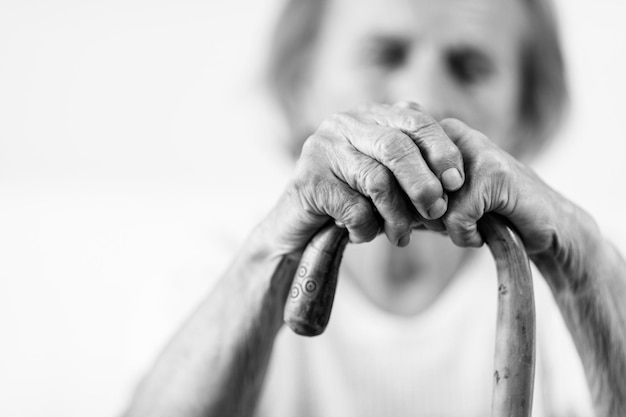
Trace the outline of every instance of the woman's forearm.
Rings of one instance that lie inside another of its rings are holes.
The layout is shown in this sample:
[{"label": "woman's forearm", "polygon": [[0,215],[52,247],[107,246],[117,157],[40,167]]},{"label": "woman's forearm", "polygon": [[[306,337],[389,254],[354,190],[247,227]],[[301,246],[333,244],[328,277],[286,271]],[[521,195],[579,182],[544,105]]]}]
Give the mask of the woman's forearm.
[{"label": "woman's forearm", "polygon": [[[552,254],[533,257],[533,260],[549,283],[581,358],[597,416],[604,417],[626,415],[626,262],[612,245],[602,237],[594,222],[583,213],[577,213],[578,224],[582,226],[582,233],[555,242]],[[570,232],[581,228],[571,227]]]},{"label": "woman's forearm", "polygon": [[256,232],[214,289],[170,342],[152,369],[142,382],[127,413],[127,417],[160,416],[198,417],[203,416],[252,416],[260,392],[275,337],[282,324],[282,309],[298,261],[285,256],[279,257],[271,255],[265,248],[260,235]]}]

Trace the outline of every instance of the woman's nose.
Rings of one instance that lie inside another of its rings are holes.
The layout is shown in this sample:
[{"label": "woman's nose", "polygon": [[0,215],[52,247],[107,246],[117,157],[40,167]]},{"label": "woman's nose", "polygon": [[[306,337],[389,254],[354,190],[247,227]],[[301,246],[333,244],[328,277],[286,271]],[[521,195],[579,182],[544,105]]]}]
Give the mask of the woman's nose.
[{"label": "woman's nose", "polygon": [[436,55],[432,54],[424,54],[406,65],[406,67],[396,72],[389,86],[389,102],[408,101],[414,101],[421,105],[425,111],[438,120],[448,117],[455,117],[454,106],[454,87],[447,75],[446,70]]}]

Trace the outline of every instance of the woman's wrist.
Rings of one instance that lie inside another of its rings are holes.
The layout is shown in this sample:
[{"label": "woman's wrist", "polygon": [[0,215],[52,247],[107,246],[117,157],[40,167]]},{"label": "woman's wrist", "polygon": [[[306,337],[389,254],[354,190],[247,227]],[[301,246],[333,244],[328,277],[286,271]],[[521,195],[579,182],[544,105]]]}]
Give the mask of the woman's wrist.
[{"label": "woman's wrist", "polygon": [[[253,229],[240,249],[223,277],[219,286],[214,289],[211,301],[206,304],[208,308],[214,308],[216,304],[221,304],[220,315],[228,317],[233,324],[232,330],[241,335],[249,335],[256,334],[259,330],[268,335],[275,335],[282,325],[282,313],[289,289],[297,267],[297,261],[288,256],[277,256],[268,242],[272,237],[265,229],[262,223]],[[233,340],[238,340],[239,336],[233,336]],[[240,302],[232,302],[236,298]],[[218,299],[214,298],[219,293]]]},{"label": "woman's wrist", "polygon": [[606,243],[594,219],[584,210],[568,200],[564,200],[555,216],[552,243],[544,252],[531,256],[532,260],[542,272],[555,295],[563,292],[578,293],[588,287],[593,276],[593,266],[600,262]]}]

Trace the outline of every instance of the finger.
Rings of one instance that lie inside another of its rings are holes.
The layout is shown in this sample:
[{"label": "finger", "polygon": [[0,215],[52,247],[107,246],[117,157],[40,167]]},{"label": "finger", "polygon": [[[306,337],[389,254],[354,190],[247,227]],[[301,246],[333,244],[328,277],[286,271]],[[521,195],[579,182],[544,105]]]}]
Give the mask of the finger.
[{"label": "finger", "polygon": [[466,247],[479,247],[483,245],[483,240],[477,228],[477,221],[485,214],[486,203],[484,199],[484,193],[480,192],[479,188],[479,184],[474,183],[470,177],[462,189],[456,193],[450,196],[448,210],[441,220],[445,228],[448,235],[457,246]]},{"label": "finger", "polygon": [[369,200],[343,182],[334,177],[312,181],[314,188],[307,193],[302,193],[310,200],[308,204],[316,213],[324,213],[334,219],[336,223],[348,229],[351,242],[356,243],[368,242],[376,237],[380,229],[379,219],[374,208]]},{"label": "finger", "polygon": [[380,218],[382,229],[392,244],[401,246],[406,240],[411,231],[413,219],[416,213],[409,202],[393,175],[384,165],[353,148],[350,144],[347,143],[333,154],[329,155],[331,168],[336,177],[361,194],[369,198]]},{"label": "finger", "polygon": [[442,220],[448,235],[457,246],[466,247],[480,247],[484,242],[477,228],[477,220],[463,214],[459,211],[454,211],[445,215]]},{"label": "finger", "polygon": [[420,150],[415,144],[410,137],[397,129],[381,126],[360,126],[360,128],[352,129],[346,137],[352,146],[362,153],[378,161],[390,170],[399,185],[409,198],[412,204],[423,217],[430,220],[441,217],[448,207],[443,197],[443,187],[422,156]]},{"label": "finger", "polygon": [[[442,220],[449,236],[456,245],[466,247],[479,247],[484,243],[477,227],[477,222],[487,212],[499,205],[490,201],[495,192],[489,188],[502,177],[493,173],[486,175],[480,167],[484,160],[488,160],[493,144],[482,134],[456,119],[445,119],[440,122],[441,127],[455,144],[465,152],[469,173],[463,188],[454,194],[450,198],[448,211]],[[497,187],[498,193],[502,191],[501,187]]]},{"label": "finger", "polygon": [[464,183],[464,172],[462,156],[458,148],[434,119],[422,111],[418,104],[410,102],[402,102],[392,106],[383,106],[373,107],[370,113],[378,124],[396,128],[408,135],[418,147],[428,165],[447,191],[457,191]]},{"label": "finger", "polygon": [[[414,213],[414,217],[412,225],[413,229],[424,230],[428,230],[441,233],[446,233],[445,225],[443,223],[441,218],[432,220],[426,219],[418,213]],[[448,198],[445,193],[443,197],[447,204]]]}]

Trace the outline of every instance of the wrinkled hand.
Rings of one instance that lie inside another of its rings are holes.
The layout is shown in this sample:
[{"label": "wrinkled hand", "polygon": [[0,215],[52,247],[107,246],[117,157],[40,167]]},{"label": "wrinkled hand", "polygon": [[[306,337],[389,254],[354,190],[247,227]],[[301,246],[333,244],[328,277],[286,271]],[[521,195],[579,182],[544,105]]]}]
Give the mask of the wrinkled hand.
[{"label": "wrinkled hand", "polygon": [[370,241],[382,230],[392,243],[403,247],[409,243],[412,229],[421,223],[434,230],[444,230],[439,218],[447,211],[447,192],[458,190],[464,183],[464,171],[461,153],[435,120],[413,103],[401,103],[396,105],[368,105],[351,112],[336,114],[324,120],[319,128],[305,143],[296,167],[295,176],[271,216],[271,227],[278,236],[279,251],[285,253],[301,249],[321,226],[332,219],[348,228],[351,241],[356,243]]},{"label": "wrinkled hand", "polygon": [[568,208],[573,209],[573,205],[548,186],[529,168],[498,147],[483,134],[454,119],[446,119],[440,122],[441,127],[461,151],[465,168],[466,180],[464,186],[458,191],[450,195],[448,210],[442,219],[448,234],[456,245],[479,247],[483,241],[477,229],[477,222],[485,213],[495,212],[509,219],[520,233],[529,254],[538,254],[550,250],[555,243],[558,225],[567,222]]},{"label": "wrinkled hand", "polygon": [[400,103],[395,105],[368,105],[351,112],[332,115],[323,122],[315,134],[308,138],[296,167],[295,177],[274,211],[272,226],[278,232],[280,252],[285,253],[303,248],[315,232],[331,218],[346,227],[353,243],[371,241],[382,231],[394,245],[407,246],[413,228],[421,227],[447,233],[456,245],[476,247],[482,245],[483,241],[477,229],[477,222],[486,213],[495,212],[509,219],[520,233],[530,255],[542,253],[555,247],[558,231],[577,209],[547,185],[530,169],[501,149],[484,135],[455,119],[445,119],[438,123],[413,103]]}]

